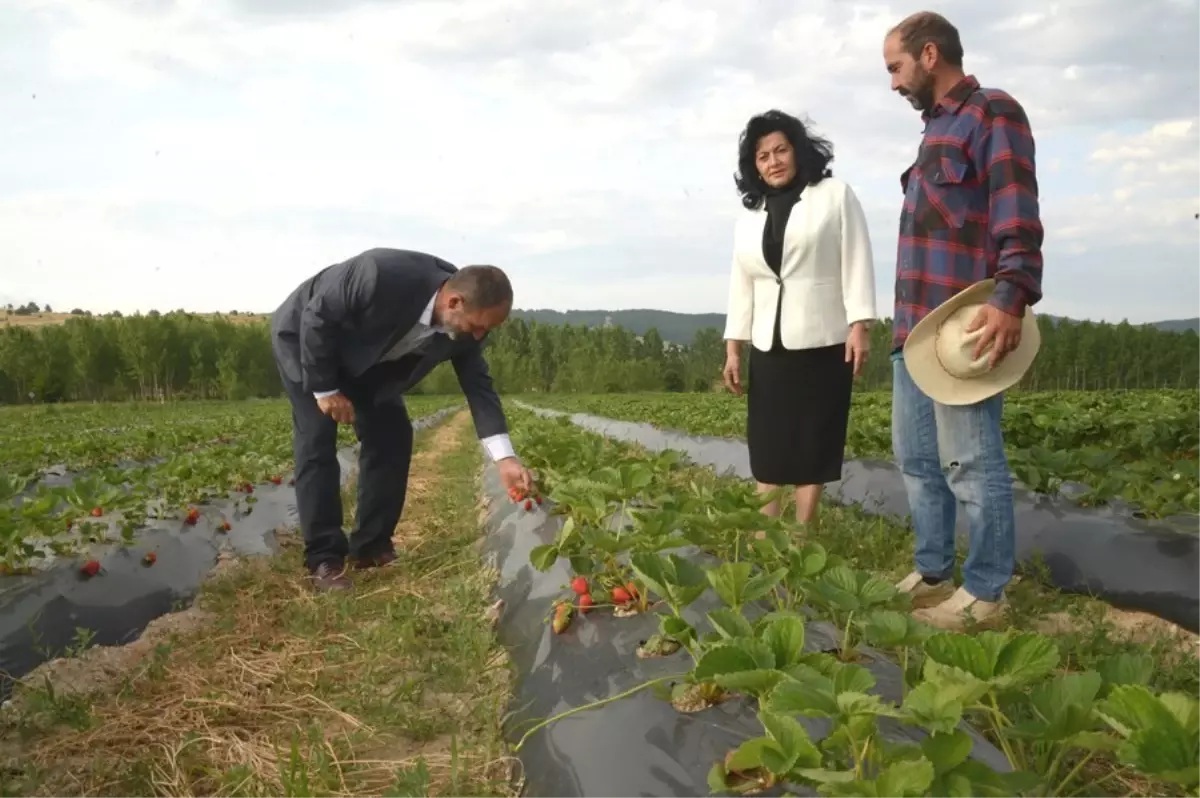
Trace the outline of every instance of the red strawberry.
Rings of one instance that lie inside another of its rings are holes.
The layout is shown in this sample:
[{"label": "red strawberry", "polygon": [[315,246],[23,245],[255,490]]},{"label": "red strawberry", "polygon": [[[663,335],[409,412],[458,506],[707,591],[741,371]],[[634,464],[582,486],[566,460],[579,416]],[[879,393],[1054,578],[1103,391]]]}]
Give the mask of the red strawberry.
[{"label": "red strawberry", "polygon": [[98,561],[94,560],[89,560],[83,564],[80,570],[83,575],[90,577],[95,576],[100,570],[100,565]]},{"label": "red strawberry", "polygon": [[73,521],[71,519],[67,519],[66,522],[66,529],[69,530],[71,529],[73,525]]},{"label": "red strawberry", "polygon": [[247,482],[243,487],[244,492],[248,493],[253,493],[253,486]]},{"label": "red strawberry", "polygon": [[525,499],[524,504],[524,509],[527,511],[531,511],[533,507],[533,502],[529,499]]},{"label": "red strawberry", "polygon": [[578,576],[572,581],[571,585],[572,589],[576,594],[581,596],[589,593],[589,587],[587,579],[583,576]]},{"label": "red strawberry", "polygon": [[625,588],[628,593],[632,599],[637,599],[639,596],[639,592],[634,582],[631,581],[626,584]]},{"label": "red strawberry", "polygon": [[585,613],[595,604],[592,598],[589,594],[585,593],[579,597],[579,606],[581,613]]},{"label": "red strawberry", "polygon": [[96,507],[91,510],[91,515],[94,517],[99,517],[103,515],[103,511],[102,507]]},{"label": "red strawberry", "polygon": [[540,506],[543,502],[543,497],[539,494],[536,498],[536,503]]},{"label": "red strawberry", "polygon": [[271,482],[276,485],[280,485],[282,481],[281,477],[277,476],[273,476],[269,478]]},{"label": "red strawberry", "polygon": [[225,531],[230,531],[231,527],[230,523],[226,520],[221,523],[221,529]]},{"label": "red strawberry", "polygon": [[628,603],[632,598],[625,588],[619,586],[614,588],[611,593],[611,597],[614,604],[622,605]]},{"label": "red strawberry", "polygon": [[155,552],[151,551],[146,553],[143,558],[144,564],[148,565],[153,565],[156,561],[157,557]]},{"label": "red strawberry", "polygon": [[188,525],[195,525],[199,518],[199,512],[197,508],[193,507],[190,508],[185,520]]}]

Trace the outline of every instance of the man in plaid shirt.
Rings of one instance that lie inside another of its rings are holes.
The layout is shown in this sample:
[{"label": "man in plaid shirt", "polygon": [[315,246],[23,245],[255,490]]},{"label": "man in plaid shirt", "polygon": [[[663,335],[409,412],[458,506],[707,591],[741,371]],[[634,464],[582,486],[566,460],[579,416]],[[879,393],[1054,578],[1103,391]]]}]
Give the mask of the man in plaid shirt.
[{"label": "man in plaid shirt", "polygon": [[[994,277],[997,289],[968,330],[983,330],[975,350],[976,358],[992,343],[989,359],[993,365],[1018,346],[1024,309],[1041,299],[1042,235],[1034,160],[1034,143],[1027,118],[1019,103],[1003,91],[983,88],[962,69],[963,50],[957,29],[938,13],[922,12],[909,16],[888,33],[884,43],[885,64],[892,77],[892,87],[921,113],[926,129],[915,162],[900,177],[904,196],[900,222],[893,335],[893,447],[905,482],[916,536],[915,569],[898,587],[912,595],[916,617],[940,628],[959,629],[967,615],[982,625],[1000,618],[1015,562],[1015,528],[1010,474],[1001,435],[1002,394],[973,405],[951,406],[933,402],[912,382],[901,351],[910,329],[930,311],[975,282]],[[954,590],[956,502],[965,505],[969,524],[969,552],[963,568],[963,588]]]}]

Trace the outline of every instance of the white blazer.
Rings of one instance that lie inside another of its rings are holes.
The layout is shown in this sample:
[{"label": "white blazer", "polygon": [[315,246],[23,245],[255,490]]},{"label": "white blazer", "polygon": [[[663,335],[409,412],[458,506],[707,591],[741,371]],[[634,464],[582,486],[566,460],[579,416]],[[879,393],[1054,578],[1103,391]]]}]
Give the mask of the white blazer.
[{"label": "white blazer", "polygon": [[776,277],[763,256],[762,245],[767,210],[746,210],[735,224],[734,250],[724,339],[750,341],[755,348],[765,351],[772,347],[776,312],[782,290],[781,341],[787,349],[816,348],[845,342],[852,322],[876,319],[875,287],[872,252],[865,216],[858,199],[847,184],[832,176],[805,188],[798,203],[792,209],[785,231],[780,277]]}]

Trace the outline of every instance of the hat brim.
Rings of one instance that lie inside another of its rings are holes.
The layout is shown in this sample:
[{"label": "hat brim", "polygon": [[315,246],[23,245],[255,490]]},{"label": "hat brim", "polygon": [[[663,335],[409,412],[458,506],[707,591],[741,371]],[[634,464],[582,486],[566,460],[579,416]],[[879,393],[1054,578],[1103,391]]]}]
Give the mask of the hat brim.
[{"label": "hat brim", "polygon": [[903,347],[905,365],[910,376],[919,389],[934,401],[946,405],[968,405],[981,402],[1014,386],[1021,380],[1034,361],[1040,347],[1041,335],[1032,309],[1027,307],[1023,317],[1020,344],[1014,351],[1010,352],[992,369],[977,378],[966,380],[951,376],[941,365],[934,349],[938,329],[947,317],[965,305],[986,302],[995,289],[995,279],[988,279],[972,285],[931,311],[912,329]]}]

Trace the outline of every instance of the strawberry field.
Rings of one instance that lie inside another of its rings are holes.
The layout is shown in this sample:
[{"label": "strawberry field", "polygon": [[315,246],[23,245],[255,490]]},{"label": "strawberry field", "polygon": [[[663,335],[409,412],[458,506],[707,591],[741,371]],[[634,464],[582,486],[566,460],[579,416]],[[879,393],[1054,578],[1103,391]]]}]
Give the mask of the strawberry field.
[{"label": "strawberry field", "polygon": [[[234,494],[246,508],[254,504],[254,485],[280,482],[292,469],[291,413],[286,400],[268,401],[44,405],[0,408],[0,540],[0,570],[9,574],[37,568],[53,557],[72,556],[99,542],[132,543],[138,529],[151,520],[177,519],[194,524],[197,504]],[[409,416],[415,418],[461,402],[456,396],[409,398]],[[340,427],[340,445],[354,444],[352,427]]]},{"label": "strawberry field", "polygon": [[[515,407],[511,412],[517,449],[536,471],[546,503],[526,509],[493,490],[493,544],[501,577],[500,593],[511,604],[499,631],[522,673],[513,738],[537,794],[720,794],[788,791],[834,795],[1128,795],[1195,794],[1200,780],[1200,718],[1194,649],[1121,639],[1102,627],[1040,633],[1039,616],[1065,601],[1030,578],[1014,589],[1008,625],[997,630],[948,633],[916,623],[892,584],[907,568],[912,537],[902,528],[847,508],[833,508],[818,529],[800,529],[762,517],[751,484],[692,466],[671,450],[654,454]],[[688,407],[716,422],[721,400],[684,399],[637,404],[617,396],[610,406],[593,399],[587,410],[675,425],[662,415]],[[1098,603],[1078,598],[1070,610],[1082,618]],[[555,406],[585,409],[573,399],[553,397]]]},{"label": "strawberry field", "polygon": [[[1043,393],[1015,393],[1006,399],[1003,425],[1011,469],[1021,482],[1034,491],[1055,494],[1067,483],[1079,483],[1071,498],[1087,507],[1121,499],[1151,518],[1200,512],[1200,423],[1200,393],[1194,390],[1047,392]],[[538,395],[526,398],[532,405],[640,422],[697,435],[738,438],[745,434],[745,399],[724,394]],[[891,402],[889,393],[855,393],[847,442],[848,456],[891,459]]]}]

